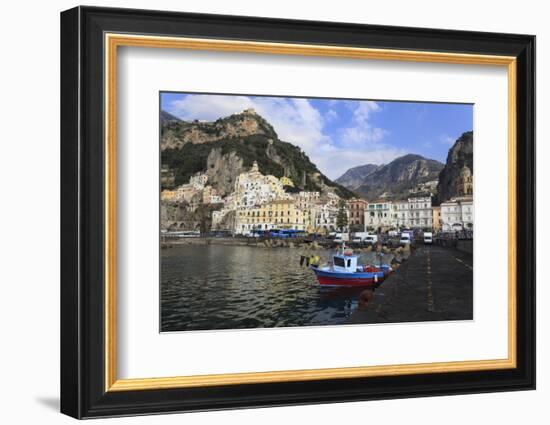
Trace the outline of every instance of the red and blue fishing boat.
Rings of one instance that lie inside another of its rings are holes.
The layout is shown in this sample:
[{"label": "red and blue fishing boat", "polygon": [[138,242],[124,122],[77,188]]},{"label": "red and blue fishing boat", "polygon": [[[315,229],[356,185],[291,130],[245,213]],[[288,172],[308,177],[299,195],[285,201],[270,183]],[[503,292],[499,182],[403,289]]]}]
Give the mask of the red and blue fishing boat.
[{"label": "red and blue fishing boat", "polygon": [[359,265],[358,262],[359,255],[355,255],[351,249],[346,249],[344,245],[341,252],[337,252],[333,257],[333,261],[325,265],[311,265],[310,267],[314,272],[320,285],[327,286],[342,286],[346,287],[365,286],[373,286],[381,283],[392,270],[389,265],[382,264],[378,266],[366,265]]}]

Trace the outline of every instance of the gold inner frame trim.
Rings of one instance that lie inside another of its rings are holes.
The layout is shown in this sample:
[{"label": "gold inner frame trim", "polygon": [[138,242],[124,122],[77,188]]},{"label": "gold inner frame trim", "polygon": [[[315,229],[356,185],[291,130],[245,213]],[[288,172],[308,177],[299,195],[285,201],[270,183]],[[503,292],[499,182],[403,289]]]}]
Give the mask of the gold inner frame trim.
[{"label": "gold inner frame trim", "polygon": [[[516,92],[517,78],[515,57],[471,54],[332,46],[209,39],[168,37],[106,33],[104,41],[105,51],[105,188],[105,356],[105,391],[126,391],[279,382],[404,375],[427,373],[442,373],[506,369],[515,368],[517,364],[516,341],[517,324],[516,319],[517,251],[516,198]],[[330,57],[379,60],[394,60],[408,62],[427,62],[457,64],[502,66],[507,68],[508,76],[508,295],[508,356],[504,359],[351,367],[202,375],[121,379],[117,379],[116,270],[117,259],[116,252],[116,198],[116,160],[117,51],[120,46],[133,47],[162,48],[249,53]]]}]

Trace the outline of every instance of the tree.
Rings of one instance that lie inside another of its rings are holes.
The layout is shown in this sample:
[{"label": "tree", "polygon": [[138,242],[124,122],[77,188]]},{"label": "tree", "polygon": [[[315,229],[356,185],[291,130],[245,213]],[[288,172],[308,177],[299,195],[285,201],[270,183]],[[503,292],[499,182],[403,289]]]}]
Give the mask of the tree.
[{"label": "tree", "polygon": [[337,227],[341,232],[345,230],[344,229],[348,224],[348,218],[346,209],[346,205],[344,201],[340,200],[339,204],[339,208],[337,216]]}]

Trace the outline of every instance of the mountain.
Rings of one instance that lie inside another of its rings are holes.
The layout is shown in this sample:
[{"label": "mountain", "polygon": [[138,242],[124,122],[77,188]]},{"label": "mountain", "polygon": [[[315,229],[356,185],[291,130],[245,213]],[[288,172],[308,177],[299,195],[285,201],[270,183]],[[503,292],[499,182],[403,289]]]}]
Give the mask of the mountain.
[{"label": "mountain", "polygon": [[438,192],[438,199],[440,203],[458,195],[457,186],[459,182],[461,172],[464,167],[468,168],[472,175],[474,174],[473,163],[473,132],[469,131],[464,133],[456,140],[454,144],[449,150],[445,166],[439,175]]},{"label": "mountain", "polygon": [[[390,199],[396,199],[405,198],[410,190],[425,182],[436,180],[444,165],[436,160],[425,158],[419,155],[409,154],[398,158],[387,164],[379,166],[364,177],[361,182],[354,182],[353,186],[346,186],[359,195],[369,200],[375,200],[383,195]],[[341,177],[336,181],[341,181],[349,172],[354,170],[358,167],[349,170]]]},{"label": "mountain", "polygon": [[162,110],[160,114],[160,118],[161,124],[165,124],[170,121],[178,122],[181,121],[180,119],[171,114],[167,112]]},{"label": "mountain", "polygon": [[351,168],[345,172],[342,176],[335,180],[335,182],[341,184],[349,189],[353,190],[360,186],[364,181],[368,175],[377,170],[382,166],[374,164],[366,164],[364,165]]},{"label": "mountain", "polygon": [[175,186],[188,182],[190,177],[197,172],[206,172],[210,183],[223,196],[229,194],[233,189],[236,178],[239,174],[249,169],[256,160],[261,173],[279,177],[288,176],[293,182],[296,190],[318,191],[322,193],[333,192],[344,198],[349,198],[354,195],[350,190],[332,181],[322,174],[299,147],[280,139],[272,126],[251,108],[241,112],[212,122],[175,120],[161,120],[161,164],[175,174]]}]

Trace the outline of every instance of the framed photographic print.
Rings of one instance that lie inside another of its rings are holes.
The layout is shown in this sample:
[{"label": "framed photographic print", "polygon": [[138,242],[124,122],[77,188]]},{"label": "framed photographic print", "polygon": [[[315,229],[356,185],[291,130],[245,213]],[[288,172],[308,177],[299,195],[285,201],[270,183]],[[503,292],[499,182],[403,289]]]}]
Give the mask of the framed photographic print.
[{"label": "framed photographic print", "polygon": [[62,165],[61,412],[79,418],[530,389],[535,387],[535,267],[534,36],[88,7],[78,7],[61,13],[61,161]]}]

